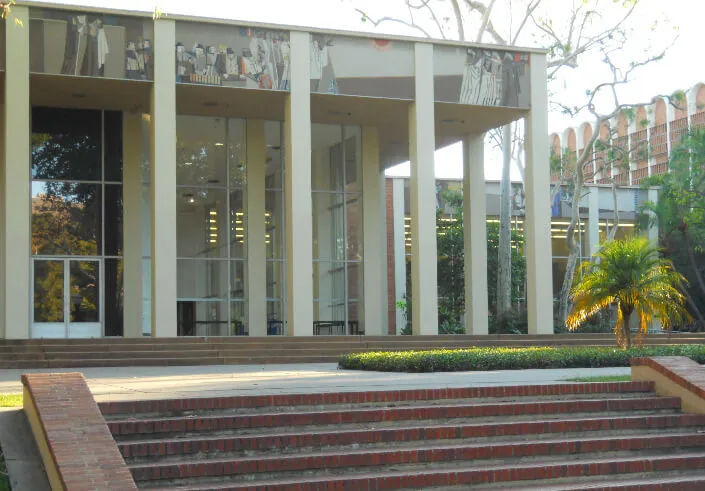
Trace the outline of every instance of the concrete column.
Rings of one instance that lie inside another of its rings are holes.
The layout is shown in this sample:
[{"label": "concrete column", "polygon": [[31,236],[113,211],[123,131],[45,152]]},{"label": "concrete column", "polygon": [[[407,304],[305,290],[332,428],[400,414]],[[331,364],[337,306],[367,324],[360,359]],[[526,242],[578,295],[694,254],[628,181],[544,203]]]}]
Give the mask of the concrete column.
[{"label": "concrete column", "polygon": [[3,201],[2,238],[2,297],[4,320],[4,337],[8,339],[27,339],[30,335],[30,294],[31,210],[30,204],[31,134],[30,120],[31,116],[29,74],[29,8],[22,6],[12,6],[12,17],[21,22],[5,22],[6,60],[4,107],[4,142],[2,188],[0,192]]},{"label": "concrete column", "polygon": [[246,145],[247,157],[247,222],[246,226],[247,254],[247,289],[249,336],[267,337],[266,295],[266,264],[265,188],[266,166],[265,143],[264,120],[247,120],[247,139]]},{"label": "concrete column", "polygon": [[386,268],[383,261],[385,257],[386,243],[385,222],[382,218],[382,214],[385,210],[384,191],[384,184],[380,169],[379,152],[379,137],[377,129],[372,127],[362,127],[362,159],[363,253],[363,271],[364,327],[366,335],[373,335],[378,336],[387,334],[386,324],[383,315],[386,311]]},{"label": "concrete column", "polygon": [[154,81],[151,94],[151,213],[151,228],[152,330],[152,337],[175,337],[177,333],[177,311],[176,304],[177,290],[176,233],[176,110],[175,59],[173,53],[175,42],[175,21],[167,19],[157,19],[154,24]]},{"label": "concrete column", "polygon": [[[407,294],[406,285],[406,233],[405,210],[404,179],[395,178],[392,183],[393,205],[394,262],[395,268],[394,274],[395,282],[395,302],[404,300]],[[395,307],[397,334],[400,334],[406,323],[403,310]]]},{"label": "concrete column", "polygon": [[476,135],[467,135],[463,140],[463,198],[465,277],[465,325],[467,334],[478,335],[488,335],[488,296],[487,263],[486,208],[484,165],[484,133]]},{"label": "concrete column", "polygon": [[[649,146],[651,145],[651,138],[654,132],[654,128],[656,124],[656,118],[655,113],[656,107],[656,103],[651,103],[647,108],[647,113],[648,127],[647,134]],[[652,170],[655,163],[655,157],[654,159],[653,154],[650,150],[648,153],[648,176],[651,176],[653,171]]]},{"label": "concrete column", "polygon": [[289,335],[300,336],[313,335],[313,329],[312,201],[311,194],[311,140],[310,73],[309,59],[310,37],[308,33],[292,31],[290,40],[291,44],[291,90],[286,101],[285,132],[286,157],[285,164],[285,203],[287,299],[287,331]]},{"label": "concrete column", "polygon": [[411,174],[410,184],[411,188],[412,269],[412,329],[414,335],[438,335],[438,326],[436,216],[436,197],[434,160],[435,144],[434,90],[433,69],[433,45],[425,43],[415,43],[415,100],[409,108],[409,131]]},{"label": "concrete column", "polygon": [[[658,245],[659,237],[659,224],[654,224],[647,229],[646,235],[653,245]],[[647,200],[657,205],[659,198],[659,189],[656,187],[649,187],[647,193]]]},{"label": "concrete column", "polygon": [[142,264],[142,167],[142,115],[138,113],[123,112],[123,223],[124,231],[123,235],[124,265],[124,337],[142,337],[143,319],[144,314]]},{"label": "concrete column", "polygon": [[589,186],[588,203],[588,242],[590,255],[594,255],[598,252],[600,247],[599,223],[599,186]]},{"label": "concrete column", "polygon": [[545,54],[532,53],[530,63],[531,110],[525,120],[526,136],[526,171],[525,175],[526,203],[525,237],[526,245],[528,326],[529,334],[553,334],[553,313],[552,290],[546,286],[551,284],[552,261],[551,234],[549,148],[546,142],[548,132],[546,71],[547,71]]},{"label": "concrete column", "polygon": [[599,250],[601,245],[600,240],[599,226],[600,226],[599,200],[600,188],[599,186],[591,186],[588,196],[588,227],[587,232],[588,244],[588,248],[590,255],[596,254]]}]

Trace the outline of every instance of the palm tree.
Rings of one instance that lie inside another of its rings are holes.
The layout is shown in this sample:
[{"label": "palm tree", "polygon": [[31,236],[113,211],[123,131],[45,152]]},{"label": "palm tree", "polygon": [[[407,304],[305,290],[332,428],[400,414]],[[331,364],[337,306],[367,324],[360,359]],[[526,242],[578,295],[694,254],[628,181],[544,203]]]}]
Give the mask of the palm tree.
[{"label": "palm tree", "polygon": [[571,292],[573,308],[566,320],[567,327],[571,330],[575,330],[597,313],[613,305],[617,307],[618,315],[614,332],[619,346],[631,348],[631,333],[630,324],[632,315],[637,314],[639,321],[639,338],[648,331],[648,326],[654,318],[659,319],[663,328],[668,329],[690,317],[684,307],[685,297],[682,290],[686,280],[681,274],[675,271],[671,262],[660,256],[659,250],[645,238],[637,237],[623,240],[614,240],[603,245],[599,252],[595,254],[595,261],[584,262],[581,268],[581,272]]}]

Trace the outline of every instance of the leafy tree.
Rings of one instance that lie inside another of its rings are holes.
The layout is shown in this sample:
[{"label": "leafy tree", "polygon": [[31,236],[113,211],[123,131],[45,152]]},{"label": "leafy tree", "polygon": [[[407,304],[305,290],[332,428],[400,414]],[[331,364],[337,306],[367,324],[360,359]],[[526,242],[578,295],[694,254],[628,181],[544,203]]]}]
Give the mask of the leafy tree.
[{"label": "leafy tree", "polygon": [[614,330],[619,345],[628,348],[632,346],[631,331],[631,316],[636,314],[639,321],[639,333],[638,342],[648,331],[648,327],[653,319],[658,319],[665,330],[689,317],[684,307],[685,297],[682,291],[685,281],[684,277],[674,269],[671,261],[660,256],[659,250],[644,237],[638,237],[623,240],[616,240],[605,243],[596,255],[596,261],[587,261],[582,264],[580,278],[573,287],[571,293],[573,308],[566,320],[569,329],[575,330],[599,312],[613,306],[617,307],[617,322]]},{"label": "leafy tree", "polygon": [[644,182],[644,186],[656,186],[660,187],[658,202],[646,202],[643,207],[645,221],[647,225],[657,224],[659,228],[659,243],[676,267],[690,281],[686,293],[691,313],[698,319],[701,328],[705,327],[705,320],[702,313],[705,306],[705,211],[705,129],[700,128],[686,134],[669,156],[669,173],[651,177]]}]

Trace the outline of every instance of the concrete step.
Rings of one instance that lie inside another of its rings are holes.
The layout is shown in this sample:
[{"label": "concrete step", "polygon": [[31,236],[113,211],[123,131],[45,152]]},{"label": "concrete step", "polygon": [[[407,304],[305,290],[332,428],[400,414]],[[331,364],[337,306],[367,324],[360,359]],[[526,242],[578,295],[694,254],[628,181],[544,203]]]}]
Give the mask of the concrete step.
[{"label": "concrete step", "polygon": [[202,346],[200,350],[193,349],[184,351],[180,350],[160,351],[149,350],[137,351],[126,350],[120,351],[78,352],[46,352],[45,355],[47,361],[82,360],[87,361],[97,359],[107,360],[114,359],[150,359],[203,358],[207,359],[213,357],[221,357],[218,350],[210,349],[206,349]]},{"label": "concrete step", "polygon": [[306,407],[320,409],[331,406],[340,407],[346,406],[358,407],[371,404],[386,404],[390,405],[418,401],[426,403],[469,399],[479,402],[483,400],[524,399],[542,397],[559,398],[584,396],[589,398],[598,394],[625,397],[644,395],[654,396],[654,383],[640,381],[633,382],[571,383],[504,386],[487,386],[432,389],[412,389],[379,391],[260,395],[227,397],[170,399],[103,402],[99,404],[100,410],[107,419],[119,418],[124,415],[133,418],[138,417],[192,415],[197,413],[201,415],[214,411],[221,413],[234,410],[273,410],[284,408],[288,410],[299,410]]},{"label": "concrete step", "polygon": [[[169,489],[185,491],[211,490],[288,491],[295,489],[299,491],[311,491],[323,489],[416,489],[440,487],[453,485],[463,489],[478,485],[497,484],[507,484],[509,489],[541,479],[548,483],[552,479],[570,479],[575,483],[605,476],[624,478],[630,474],[677,471],[688,472],[705,469],[705,452],[690,452],[670,455],[618,455],[606,458],[592,458],[591,454],[582,458],[567,458],[538,462],[521,462],[509,464],[494,464],[490,461],[477,465],[456,462],[446,467],[433,466],[419,467],[410,472],[409,468],[388,470],[361,468],[360,472],[335,474],[322,472],[315,475],[266,479],[257,481],[247,480],[240,482],[225,481],[220,477],[191,478],[190,484],[176,477],[164,483],[151,481],[140,486],[146,489]],[[194,472],[205,468],[201,465],[194,465]],[[179,471],[187,469],[189,465],[184,465]]]},{"label": "concrete step", "polygon": [[251,428],[336,425],[354,423],[378,423],[388,421],[433,420],[468,418],[506,417],[554,414],[591,413],[609,411],[631,411],[680,410],[680,398],[671,397],[606,398],[554,401],[547,400],[480,403],[476,404],[452,403],[359,409],[342,409],[334,408],[322,411],[262,412],[251,414],[200,416],[162,417],[139,419],[134,418],[109,421],[108,425],[113,436],[159,434],[175,434],[187,432],[218,431]]},{"label": "concrete step", "polygon": [[135,463],[158,460],[167,457],[178,457],[198,455],[204,457],[244,456],[248,455],[297,454],[318,450],[372,448],[382,445],[386,448],[395,448],[463,441],[469,443],[490,439],[494,442],[524,437],[535,439],[562,437],[571,434],[584,438],[599,435],[608,436],[617,433],[622,436],[650,431],[661,434],[683,431],[699,431],[705,427],[705,415],[674,414],[670,415],[659,415],[598,417],[573,419],[543,419],[539,420],[467,424],[415,425],[410,423],[372,429],[363,427],[352,429],[348,426],[321,431],[289,432],[285,430],[269,434],[249,434],[240,436],[218,435],[188,437],[181,435],[177,438],[118,441],[118,446],[126,462]]},{"label": "concrete step", "polygon": [[459,462],[479,466],[491,459],[500,459],[505,463],[524,463],[533,459],[548,462],[549,457],[561,457],[585,454],[597,455],[606,453],[617,455],[643,451],[659,451],[676,448],[680,451],[705,451],[705,434],[692,433],[656,434],[558,439],[511,441],[496,443],[483,442],[474,444],[438,443],[432,445],[390,449],[372,449],[329,451],[288,455],[280,455],[187,460],[177,459],[171,462],[132,464],[128,465],[136,481],[143,481],[178,478],[182,479],[218,476],[227,476],[230,481],[258,478],[272,478],[283,473],[289,478],[297,474],[305,475],[313,471],[321,471],[331,474],[354,472],[364,468],[366,472],[390,466],[416,469],[423,464],[450,465]]}]

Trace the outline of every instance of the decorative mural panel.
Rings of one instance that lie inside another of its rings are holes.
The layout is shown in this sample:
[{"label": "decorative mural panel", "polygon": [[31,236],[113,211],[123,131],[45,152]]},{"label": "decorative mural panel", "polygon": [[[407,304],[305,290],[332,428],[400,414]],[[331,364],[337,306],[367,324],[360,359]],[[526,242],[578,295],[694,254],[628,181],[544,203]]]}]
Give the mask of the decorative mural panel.
[{"label": "decorative mural panel", "polygon": [[447,102],[473,105],[529,108],[530,90],[529,53],[464,47],[434,46],[434,72],[435,100],[439,102]]},{"label": "decorative mural panel", "polygon": [[30,71],[40,73],[125,79],[153,80],[153,20],[134,18],[99,13],[93,14],[37,8],[30,8]]},{"label": "decorative mural panel", "polygon": [[312,34],[310,52],[311,93],[336,94],[403,99],[413,99],[415,90],[413,51],[413,43],[380,39],[371,39]]},{"label": "decorative mural panel", "polygon": [[176,38],[177,42],[175,50],[177,83],[186,83],[288,91],[290,87],[290,40],[288,32],[246,27],[177,22],[176,27]]}]

